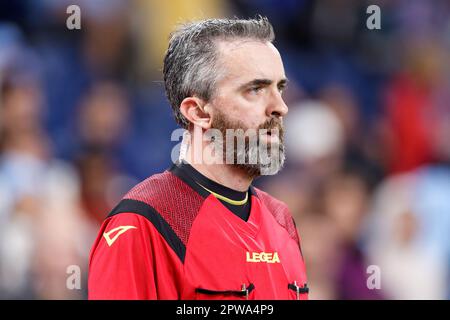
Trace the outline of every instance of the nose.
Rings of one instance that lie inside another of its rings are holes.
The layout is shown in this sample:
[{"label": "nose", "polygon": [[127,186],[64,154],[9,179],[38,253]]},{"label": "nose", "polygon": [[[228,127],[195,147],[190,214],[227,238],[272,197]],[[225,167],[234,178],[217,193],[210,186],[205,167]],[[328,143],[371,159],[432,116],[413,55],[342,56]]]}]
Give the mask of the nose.
[{"label": "nose", "polygon": [[277,90],[272,96],[269,104],[266,110],[266,115],[269,117],[278,117],[278,118],[286,116],[288,112],[288,108],[283,99],[281,93]]}]

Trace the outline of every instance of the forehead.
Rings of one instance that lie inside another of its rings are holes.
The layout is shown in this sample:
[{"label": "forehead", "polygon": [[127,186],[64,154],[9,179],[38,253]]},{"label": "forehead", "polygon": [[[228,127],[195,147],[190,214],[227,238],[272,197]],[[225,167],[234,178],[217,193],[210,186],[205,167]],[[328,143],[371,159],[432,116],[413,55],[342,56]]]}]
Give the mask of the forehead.
[{"label": "forehead", "polygon": [[269,79],[275,81],[285,78],[285,73],[281,57],[278,51],[272,43],[253,40],[235,40],[233,41],[220,41],[218,44],[219,58],[219,62],[225,72],[225,79],[239,79],[242,81],[250,81],[254,79]]}]

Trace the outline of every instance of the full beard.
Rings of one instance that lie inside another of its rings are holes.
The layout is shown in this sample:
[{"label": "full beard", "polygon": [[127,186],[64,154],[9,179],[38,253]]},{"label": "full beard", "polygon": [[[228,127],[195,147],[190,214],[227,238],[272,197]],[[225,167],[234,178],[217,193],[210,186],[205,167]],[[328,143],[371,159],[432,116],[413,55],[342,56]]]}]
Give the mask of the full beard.
[{"label": "full beard", "polygon": [[[285,160],[284,131],[281,120],[277,118],[272,118],[255,129],[248,128],[239,120],[234,121],[229,119],[226,115],[218,111],[212,121],[212,128],[220,131],[224,139],[218,143],[216,142],[215,148],[222,148],[225,163],[236,167],[245,172],[249,177],[253,178],[263,175],[273,175],[279,172],[283,167]],[[273,134],[278,133],[279,142],[268,142],[262,138],[264,132]],[[227,130],[235,133],[231,141],[227,136]],[[254,137],[245,135],[245,132],[255,133]],[[242,139],[243,143],[238,144],[238,139]],[[233,159],[230,164],[229,158]]]}]

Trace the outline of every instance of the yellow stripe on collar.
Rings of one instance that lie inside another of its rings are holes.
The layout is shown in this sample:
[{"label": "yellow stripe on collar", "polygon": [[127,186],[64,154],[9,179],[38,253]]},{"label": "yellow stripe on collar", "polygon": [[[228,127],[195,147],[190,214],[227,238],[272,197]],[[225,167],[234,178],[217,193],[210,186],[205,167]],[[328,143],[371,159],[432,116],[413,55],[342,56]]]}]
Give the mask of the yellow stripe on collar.
[{"label": "yellow stripe on collar", "polygon": [[198,184],[207,191],[211,193],[213,195],[218,199],[226,202],[232,205],[243,205],[247,203],[248,199],[248,191],[246,194],[245,198],[242,200],[233,200],[214,192],[208,189],[202,185],[197,182],[197,184]]}]

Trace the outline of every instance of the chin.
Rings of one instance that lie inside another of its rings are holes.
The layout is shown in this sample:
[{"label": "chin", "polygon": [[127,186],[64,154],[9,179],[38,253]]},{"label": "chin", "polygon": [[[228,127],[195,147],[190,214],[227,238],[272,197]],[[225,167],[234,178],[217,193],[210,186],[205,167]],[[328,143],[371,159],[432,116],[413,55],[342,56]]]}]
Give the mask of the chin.
[{"label": "chin", "polygon": [[284,158],[280,161],[276,163],[270,163],[269,165],[257,164],[237,164],[236,166],[245,172],[249,177],[254,178],[261,176],[272,175],[274,175],[281,171],[284,165]]}]

